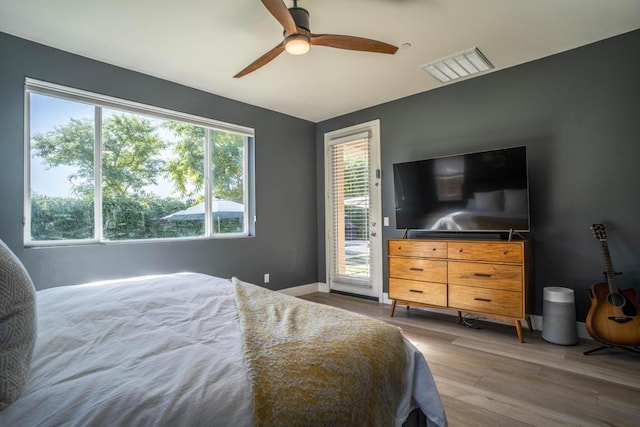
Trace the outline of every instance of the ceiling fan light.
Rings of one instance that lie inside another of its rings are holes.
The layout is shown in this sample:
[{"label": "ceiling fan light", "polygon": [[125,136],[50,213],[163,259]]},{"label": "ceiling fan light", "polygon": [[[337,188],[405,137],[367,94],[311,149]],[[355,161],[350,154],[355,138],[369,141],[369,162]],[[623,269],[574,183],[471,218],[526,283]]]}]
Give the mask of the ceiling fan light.
[{"label": "ceiling fan light", "polygon": [[310,49],[310,45],[309,38],[301,34],[294,34],[286,38],[285,45],[285,50],[289,53],[293,55],[302,55],[307,53]]}]

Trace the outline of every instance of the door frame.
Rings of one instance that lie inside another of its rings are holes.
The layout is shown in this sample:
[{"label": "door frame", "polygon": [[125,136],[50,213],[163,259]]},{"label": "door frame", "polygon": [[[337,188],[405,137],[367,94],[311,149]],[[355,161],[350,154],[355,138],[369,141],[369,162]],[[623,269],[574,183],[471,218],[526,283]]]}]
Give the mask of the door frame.
[{"label": "door frame", "polygon": [[380,120],[376,119],[371,121],[324,133],[324,138],[325,214],[325,283],[320,285],[320,291],[330,292],[331,270],[331,219],[332,215],[330,197],[331,180],[330,167],[331,161],[329,149],[332,141],[365,132],[369,132],[370,167],[372,176],[369,202],[370,210],[370,220],[371,224],[369,232],[375,232],[374,238],[370,238],[370,261],[371,295],[366,295],[376,297],[379,302],[383,302],[383,279],[382,250],[383,245],[382,238],[382,205],[381,172],[380,139]]}]

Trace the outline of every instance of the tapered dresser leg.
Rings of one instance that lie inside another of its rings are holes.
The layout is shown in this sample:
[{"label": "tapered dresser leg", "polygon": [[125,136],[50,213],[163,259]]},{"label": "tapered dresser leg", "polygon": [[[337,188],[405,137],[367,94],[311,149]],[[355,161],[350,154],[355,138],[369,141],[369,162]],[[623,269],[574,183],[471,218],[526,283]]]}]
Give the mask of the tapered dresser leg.
[{"label": "tapered dresser leg", "polygon": [[515,325],[518,337],[520,343],[522,343],[524,342],[523,335],[522,326],[520,322],[520,320],[515,320]]}]

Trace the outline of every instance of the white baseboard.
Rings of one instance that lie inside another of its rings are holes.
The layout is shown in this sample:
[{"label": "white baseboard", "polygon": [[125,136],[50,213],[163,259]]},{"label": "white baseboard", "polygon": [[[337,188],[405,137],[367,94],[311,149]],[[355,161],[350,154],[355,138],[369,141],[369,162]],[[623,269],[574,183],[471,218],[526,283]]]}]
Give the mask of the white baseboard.
[{"label": "white baseboard", "polygon": [[292,296],[299,296],[311,293],[321,292],[320,287],[321,283],[318,282],[310,284],[297,286],[278,290],[278,292]]}]

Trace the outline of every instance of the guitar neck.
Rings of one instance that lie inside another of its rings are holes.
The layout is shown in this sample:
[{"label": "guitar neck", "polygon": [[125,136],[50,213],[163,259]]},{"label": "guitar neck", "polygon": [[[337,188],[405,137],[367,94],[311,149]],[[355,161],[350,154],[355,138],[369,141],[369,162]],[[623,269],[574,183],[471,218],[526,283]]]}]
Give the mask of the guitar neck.
[{"label": "guitar neck", "polygon": [[610,293],[617,294],[618,292],[613,266],[608,248],[608,245],[606,239],[601,239],[600,241],[605,265],[605,269]]}]

